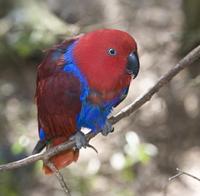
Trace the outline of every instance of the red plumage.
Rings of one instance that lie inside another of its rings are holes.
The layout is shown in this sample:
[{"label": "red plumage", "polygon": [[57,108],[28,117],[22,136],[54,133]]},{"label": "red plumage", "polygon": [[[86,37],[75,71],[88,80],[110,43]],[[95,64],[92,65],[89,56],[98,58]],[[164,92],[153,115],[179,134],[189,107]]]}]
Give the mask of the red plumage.
[{"label": "red plumage", "polygon": [[[68,140],[70,136],[74,134],[76,130],[76,116],[79,112],[81,108],[80,95],[80,82],[76,77],[71,74],[61,71],[61,67],[64,66],[63,54],[68,46],[74,39],[65,41],[61,44],[56,46],[48,51],[44,60],[38,67],[38,72],[36,93],[35,97],[38,110],[38,121],[39,131],[41,127],[45,132],[45,139],[51,141],[49,147],[55,146]],[[61,154],[54,156],[51,160],[58,169],[64,167],[72,162],[77,160],[78,156],[78,151],[72,149],[62,152]],[[51,173],[50,169],[46,165],[44,168],[46,174]],[[54,58],[53,56],[56,52],[59,54]]]},{"label": "red plumage", "polygon": [[[137,50],[137,46],[135,40],[127,33],[119,30],[111,29],[103,29],[92,32],[88,33],[84,36],[80,37],[79,42],[77,46],[74,51],[74,57],[82,72],[86,77],[91,88],[96,90],[100,92],[104,92],[104,94],[109,94],[113,93],[113,97],[117,95],[122,88],[130,85],[131,78],[130,74],[126,73],[126,69],[125,69],[127,61],[127,57],[130,52],[134,50]],[[109,48],[113,48],[117,51],[117,55],[113,57],[109,56],[107,52]],[[109,96],[110,100],[112,98]]]},{"label": "red plumage", "polygon": [[[35,95],[38,112],[38,121],[39,131],[42,127],[45,133],[45,141],[49,142],[48,147],[56,146],[66,141],[78,130],[77,119],[78,114],[84,109],[80,98],[82,91],[82,84],[79,78],[71,73],[66,72],[62,69],[69,64],[68,63],[65,57],[68,46],[75,41],[77,41],[73,51],[73,59],[76,65],[86,80],[87,81],[90,92],[84,101],[87,102],[86,107],[88,103],[92,105],[89,111],[93,123],[100,122],[104,123],[109,111],[118,104],[126,97],[128,88],[131,80],[132,74],[136,76],[139,70],[139,63],[137,55],[137,48],[135,40],[127,33],[122,31],[116,30],[105,29],[88,33],[82,36],[67,40],[49,50],[48,51],[42,63],[38,66],[37,73],[37,82],[36,95]],[[51,158],[51,160],[58,169],[62,168],[68,165],[72,162],[78,160],[78,150],[70,149]],[[86,124],[91,121],[87,119],[87,112],[83,113],[82,121],[87,120]],[[116,55],[112,55],[108,54],[109,49],[113,49],[116,51]],[[44,166],[45,173],[51,173],[51,170],[46,166]],[[105,108],[104,103],[109,103],[114,105],[109,106],[108,110]],[[127,64],[130,64],[132,70],[127,71]],[[95,115],[97,115],[99,119],[95,120]],[[95,111],[98,113],[93,112],[95,108],[99,108]],[[113,99],[118,101],[112,103]],[[105,124],[97,125],[97,127]],[[126,94],[121,94],[123,92]]]}]

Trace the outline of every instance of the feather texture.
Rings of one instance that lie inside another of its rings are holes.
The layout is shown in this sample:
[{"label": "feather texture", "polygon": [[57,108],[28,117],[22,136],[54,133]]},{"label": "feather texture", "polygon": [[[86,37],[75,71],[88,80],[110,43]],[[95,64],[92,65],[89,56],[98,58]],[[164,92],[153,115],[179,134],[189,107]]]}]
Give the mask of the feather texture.
[{"label": "feather texture", "polygon": [[[66,63],[64,60],[64,54],[68,46],[75,40],[71,41],[66,41],[56,46],[48,51],[44,60],[38,67],[38,73],[36,93],[35,97],[38,111],[38,125],[39,135],[41,141],[45,141],[48,145],[50,147],[60,144],[69,139],[69,137],[75,133],[77,129],[76,122],[77,115],[81,109],[81,100],[80,102],[81,87],[80,82],[77,77],[70,73],[62,71]],[[77,160],[78,156],[78,151],[71,149],[53,157],[51,160],[58,169],[64,167],[72,162]],[[46,166],[44,168],[45,173],[51,173],[51,170]]]},{"label": "feather texture", "polygon": [[[38,111],[38,125],[39,135],[42,146],[40,144],[38,148],[40,151],[45,144],[50,148],[66,141],[74,134],[83,127],[89,128],[93,131],[98,131],[104,128],[108,116],[111,112],[113,107],[116,107],[127,95],[131,79],[131,75],[126,70],[127,58],[130,53],[137,50],[136,44],[133,38],[127,33],[117,30],[110,30],[106,29],[92,32],[82,36],[67,40],[58,45],[48,50],[43,62],[38,66],[37,73],[37,83],[35,99]],[[51,158],[51,160],[58,169],[62,168],[74,161],[78,159],[79,150],[70,149]],[[117,51],[115,56],[111,56],[107,53],[111,47]],[[45,173],[51,173],[51,170],[46,166],[44,166]]]}]

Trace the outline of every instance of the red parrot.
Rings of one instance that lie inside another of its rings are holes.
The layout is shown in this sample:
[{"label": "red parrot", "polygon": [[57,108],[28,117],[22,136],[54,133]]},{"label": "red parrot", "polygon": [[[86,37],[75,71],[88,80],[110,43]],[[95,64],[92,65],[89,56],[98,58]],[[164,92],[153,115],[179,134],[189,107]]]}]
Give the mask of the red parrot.
[{"label": "red parrot", "polygon": [[[79,155],[79,149],[88,145],[84,133],[80,131],[83,127],[88,128],[93,132],[101,132],[104,136],[113,131],[112,125],[108,122],[107,118],[113,108],[117,106],[127,95],[131,79],[136,77],[139,71],[139,61],[137,53],[137,46],[133,37],[127,33],[123,31],[112,29],[103,29],[87,33],[83,35],[64,41],[60,44],[56,45],[48,51],[44,59],[37,69],[37,84],[35,97],[37,106],[38,118],[38,127],[40,140],[32,153],[38,153],[45,147],[50,148],[74,138],[76,144],[76,148],[71,149],[54,156],[50,159],[54,164],[56,168],[60,169],[77,160]],[[52,173],[51,169],[44,165],[44,170],[46,174]]]}]

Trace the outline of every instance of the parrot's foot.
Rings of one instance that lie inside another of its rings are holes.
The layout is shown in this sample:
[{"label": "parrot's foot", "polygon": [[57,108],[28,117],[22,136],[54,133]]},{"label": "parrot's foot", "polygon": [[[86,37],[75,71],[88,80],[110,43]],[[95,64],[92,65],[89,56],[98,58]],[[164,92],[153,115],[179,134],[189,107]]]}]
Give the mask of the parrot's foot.
[{"label": "parrot's foot", "polygon": [[80,131],[77,131],[71,138],[70,136],[70,140],[75,140],[75,144],[77,149],[81,149],[82,147],[86,148],[88,146],[88,142],[86,138],[84,133]]},{"label": "parrot's foot", "polygon": [[86,138],[85,134],[80,131],[77,131],[76,134],[74,134],[71,138],[70,136],[70,140],[75,140],[75,144],[77,149],[81,149],[82,147],[86,148],[87,147],[92,148],[97,154],[98,152],[95,147],[89,144]]},{"label": "parrot's foot", "polygon": [[109,121],[106,121],[106,123],[104,127],[101,131],[102,135],[107,136],[108,134],[113,132],[114,131],[114,127],[112,125]]}]

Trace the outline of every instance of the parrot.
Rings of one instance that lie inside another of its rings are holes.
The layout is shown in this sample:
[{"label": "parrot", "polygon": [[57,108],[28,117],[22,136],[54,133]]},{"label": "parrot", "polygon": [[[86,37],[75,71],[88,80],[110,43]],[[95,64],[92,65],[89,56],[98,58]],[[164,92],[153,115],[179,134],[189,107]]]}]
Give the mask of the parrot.
[{"label": "parrot", "polygon": [[[137,45],[135,39],[128,33],[124,31],[116,29],[99,29],[67,39],[47,50],[44,58],[37,68],[37,73],[35,99],[37,110],[39,140],[34,149],[33,154],[39,153],[46,147],[47,150],[65,142],[71,140],[75,140],[75,147],[64,151],[50,158],[50,160],[58,170],[64,168],[73,162],[78,160],[80,148],[88,146],[87,139],[81,128],[86,128],[95,133],[99,132],[106,136],[106,135],[114,130],[108,118],[114,108],[122,102],[126,97],[128,93],[131,81],[137,77],[140,66],[137,49]],[[43,168],[44,174],[52,174],[53,172],[44,162]]]}]

